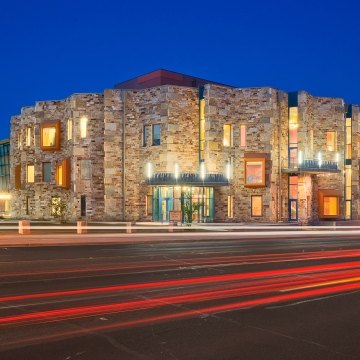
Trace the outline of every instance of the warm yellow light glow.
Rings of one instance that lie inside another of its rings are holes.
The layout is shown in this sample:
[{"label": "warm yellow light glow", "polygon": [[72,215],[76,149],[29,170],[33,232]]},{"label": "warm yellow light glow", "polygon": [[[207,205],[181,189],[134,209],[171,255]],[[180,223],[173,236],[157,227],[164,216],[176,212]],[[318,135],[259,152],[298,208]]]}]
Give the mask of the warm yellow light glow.
[{"label": "warm yellow light glow", "polygon": [[88,118],[84,116],[80,119],[80,137],[82,138],[86,138],[87,136],[87,132]]},{"label": "warm yellow light glow", "polygon": [[67,124],[67,139],[70,140],[72,139],[73,126],[73,122],[72,118],[69,118]]},{"label": "warm yellow light glow", "polygon": [[251,215],[255,217],[260,216],[262,216],[262,196],[252,196],[251,199]]},{"label": "warm yellow light glow", "polygon": [[228,218],[233,218],[233,197],[232,195],[228,195],[228,200],[227,204],[228,210],[227,208],[228,212]]},{"label": "warm yellow light glow", "polygon": [[336,149],[336,132],[334,131],[327,131],[327,150],[330,151],[335,151]]},{"label": "warm yellow light glow", "polygon": [[240,147],[246,147],[246,125],[242,125],[244,124],[240,125]]},{"label": "warm yellow light glow", "polygon": [[34,170],[34,165],[27,165],[27,182],[32,183],[34,183],[34,177],[35,179]]},{"label": "warm yellow light glow", "polygon": [[175,162],[174,169],[174,175],[175,179],[178,179],[179,177],[180,172],[179,169],[179,165],[176,163]]},{"label": "warm yellow light glow", "polygon": [[322,163],[322,156],[320,151],[318,154],[318,159],[319,167],[321,167]]},{"label": "warm yellow light glow", "polygon": [[149,180],[152,177],[153,171],[152,165],[149,161],[146,165],[146,175]]},{"label": "warm yellow light glow", "polygon": [[298,124],[298,107],[290,107],[289,110],[289,124],[291,125]]},{"label": "warm yellow light glow", "polygon": [[58,165],[57,170],[57,185],[62,186],[63,184],[63,169],[62,165]]},{"label": "warm yellow light glow", "polygon": [[223,145],[224,147],[228,147],[232,146],[231,125],[229,124],[224,124],[223,131]]},{"label": "warm yellow light glow", "polygon": [[303,161],[303,153],[304,152],[300,151],[298,153],[298,164],[301,165]]},{"label": "warm yellow light glow", "polygon": [[298,124],[291,124],[289,125],[290,129],[297,129],[298,128]]},{"label": "warm yellow light glow", "polygon": [[338,215],[338,197],[334,196],[324,196],[324,215],[329,216],[334,216]]},{"label": "warm yellow light glow", "polygon": [[56,128],[54,127],[46,127],[42,128],[42,146],[45,147],[52,147],[56,146]]},{"label": "warm yellow light glow", "polygon": [[226,177],[229,181],[230,180],[231,174],[231,164],[229,161],[226,165]]},{"label": "warm yellow light glow", "polygon": [[206,163],[202,162],[200,164],[200,177],[203,181],[205,179],[206,173],[205,164]]},{"label": "warm yellow light glow", "polygon": [[11,200],[11,194],[4,193],[0,193],[0,200]]},{"label": "warm yellow light glow", "polygon": [[32,128],[28,127],[26,129],[26,144],[27,146],[31,146],[31,129]]},{"label": "warm yellow light glow", "polygon": [[335,157],[335,161],[338,162],[340,161],[340,157],[339,153],[336,153]]}]

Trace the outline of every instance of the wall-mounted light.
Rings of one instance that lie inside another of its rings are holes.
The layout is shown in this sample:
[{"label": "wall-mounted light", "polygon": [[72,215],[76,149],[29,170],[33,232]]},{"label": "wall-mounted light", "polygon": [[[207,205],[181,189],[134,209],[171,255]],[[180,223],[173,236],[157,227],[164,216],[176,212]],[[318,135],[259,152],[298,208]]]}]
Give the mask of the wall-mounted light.
[{"label": "wall-mounted light", "polygon": [[320,151],[318,154],[318,162],[320,168],[322,164],[322,156]]},{"label": "wall-mounted light", "polygon": [[153,167],[151,163],[149,161],[146,165],[146,176],[149,180],[152,177],[153,173]]},{"label": "wall-mounted light", "polygon": [[303,162],[303,153],[304,152],[300,151],[298,153],[298,165],[301,165]]},{"label": "wall-mounted light", "polygon": [[200,164],[200,176],[201,180],[205,180],[206,172],[205,163],[203,160]]},{"label": "wall-mounted light", "polygon": [[226,176],[227,180],[230,180],[231,176],[231,163],[229,162],[227,162],[226,167]]},{"label": "wall-mounted light", "polygon": [[179,178],[180,173],[179,168],[179,166],[176,162],[174,165],[174,176],[176,180]]},{"label": "wall-mounted light", "polygon": [[335,161],[338,163],[340,161],[340,157],[339,153],[336,153],[335,156]]},{"label": "wall-mounted light", "polygon": [[5,193],[0,193],[0,200],[11,200],[11,194]]}]

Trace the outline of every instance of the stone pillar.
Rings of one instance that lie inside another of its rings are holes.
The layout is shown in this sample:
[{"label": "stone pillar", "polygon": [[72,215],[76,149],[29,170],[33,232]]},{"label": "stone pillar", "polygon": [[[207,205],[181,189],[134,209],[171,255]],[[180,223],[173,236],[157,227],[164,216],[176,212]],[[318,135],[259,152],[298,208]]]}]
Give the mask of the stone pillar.
[{"label": "stone pillar", "polygon": [[31,233],[30,228],[30,221],[26,220],[20,220],[19,223],[19,234],[26,235]]},{"label": "stone pillar", "polygon": [[87,225],[88,227],[87,221],[77,221],[77,234],[87,234]]}]

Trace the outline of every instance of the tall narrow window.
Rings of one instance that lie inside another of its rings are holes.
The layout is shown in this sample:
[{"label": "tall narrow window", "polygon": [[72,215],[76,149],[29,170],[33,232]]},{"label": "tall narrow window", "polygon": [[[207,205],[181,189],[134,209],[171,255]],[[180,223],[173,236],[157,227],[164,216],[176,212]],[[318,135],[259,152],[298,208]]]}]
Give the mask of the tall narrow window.
[{"label": "tall narrow window", "polygon": [[345,199],[346,203],[345,210],[345,218],[347,219],[351,219],[351,210],[352,190],[352,170],[351,165],[345,165]]},{"label": "tall narrow window", "polygon": [[26,129],[26,146],[31,146],[31,129],[32,128],[28,127]]},{"label": "tall narrow window", "polygon": [[82,117],[80,120],[80,136],[81,138],[85,138],[87,137],[87,133],[88,129],[87,130],[88,124],[88,118],[86,117]]},{"label": "tall narrow window", "polygon": [[298,107],[289,107],[289,145],[288,149],[289,155],[288,163],[289,162],[288,166],[291,168],[297,168],[298,166]]},{"label": "tall narrow window", "polygon": [[240,147],[246,147],[246,125],[240,125]]},{"label": "tall narrow window", "polygon": [[146,147],[147,146],[148,138],[148,126],[144,125],[143,128],[143,147]]},{"label": "tall narrow window", "polygon": [[337,216],[338,214],[338,207],[339,197],[335,196],[324,196],[323,201],[323,215],[328,216]]},{"label": "tall narrow window", "polygon": [[152,215],[152,202],[153,196],[151,195],[146,195],[146,215],[148,216]]},{"label": "tall narrow window", "polygon": [[345,133],[346,140],[345,159],[347,160],[351,160],[352,156],[352,119],[350,118],[346,118],[346,135]]},{"label": "tall narrow window", "polygon": [[16,165],[15,168],[15,189],[21,189],[21,165]]},{"label": "tall narrow window", "polygon": [[28,196],[26,196],[26,202],[25,207],[26,205],[25,210],[25,214],[28,215],[30,214],[30,197]]},{"label": "tall narrow window", "polygon": [[85,195],[81,195],[80,204],[80,212],[82,217],[85,217],[86,215],[86,197]]},{"label": "tall narrow window", "polygon": [[251,197],[251,216],[254,217],[261,217],[262,215],[262,196],[254,195],[252,196]]},{"label": "tall narrow window", "polygon": [[56,165],[56,185],[60,186],[64,188],[69,189],[70,187],[71,177],[70,170],[71,172],[71,167],[70,158],[68,158]]},{"label": "tall narrow window", "polygon": [[81,179],[83,180],[87,180],[91,179],[91,160],[80,160],[80,167]]},{"label": "tall narrow window", "polygon": [[30,183],[34,183],[35,179],[34,165],[27,165],[27,182]]},{"label": "tall narrow window", "polygon": [[21,129],[20,132],[18,134],[18,149],[22,149],[22,138]]},{"label": "tall narrow window", "polygon": [[51,182],[51,163],[49,162],[43,162],[42,167],[43,165],[43,182]]},{"label": "tall narrow window", "polygon": [[231,124],[224,124],[223,129],[223,146],[226,147],[231,147],[232,145],[232,128]]},{"label": "tall narrow window", "polygon": [[336,151],[336,132],[334,131],[327,131],[327,150],[330,151]]},{"label": "tall narrow window", "polygon": [[228,218],[233,218],[233,195],[228,195],[227,207],[228,213]]},{"label": "tall narrow window", "polygon": [[63,184],[63,168],[62,164],[61,164],[57,166],[56,171],[56,183],[58,186],[62,186]]},{"label": "tall narrow window", "polygon": [[161,129],[160,124],[154,124],[152,127],[152,144],[153,146],[160,145],[161,143]]},{"label": "tall narrow window", "polygon": [[72,139],[73,126],[73,122],[72,118],[69,118],[67,122],[67,139],[70,140]]},{"label": "tall narrow window", "polygon": [[201,99],[199,105],[199,115],[200,119],[199,128],[199,144],[200,150],[199,148],[200,161],[203,160],[204,160],[205,142],[205,99]]}]

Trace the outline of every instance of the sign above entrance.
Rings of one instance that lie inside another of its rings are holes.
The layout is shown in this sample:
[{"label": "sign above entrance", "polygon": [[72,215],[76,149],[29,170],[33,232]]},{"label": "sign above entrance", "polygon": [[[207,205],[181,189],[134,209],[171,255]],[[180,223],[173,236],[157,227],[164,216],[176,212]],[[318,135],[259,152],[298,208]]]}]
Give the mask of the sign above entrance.
[{"label": "sign above entrance", "polygon": [[180,211],[171,210],[173,211],[169,211],[169,221],[174,221],[181,222],[182,220],[182,212]]}]

